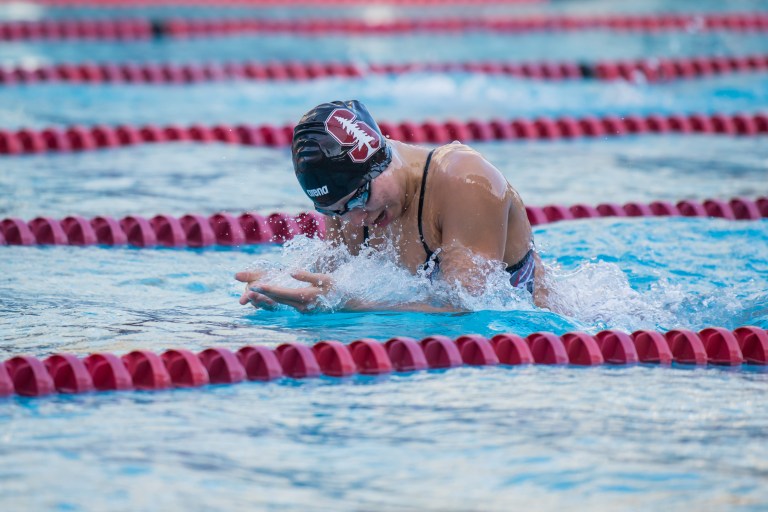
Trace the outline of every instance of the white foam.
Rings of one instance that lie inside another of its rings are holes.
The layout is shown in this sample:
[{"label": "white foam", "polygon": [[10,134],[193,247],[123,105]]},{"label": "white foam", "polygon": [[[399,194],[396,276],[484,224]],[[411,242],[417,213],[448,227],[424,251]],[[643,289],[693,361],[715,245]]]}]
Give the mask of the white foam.
[{"label": "white foam", "polygon": [[318,306],[319,310],[331,311],[342,310],[351,299],[379,306],[383,309],[397,305],[426,303],[435,306],[452,306],[458,309],[473,311],[486,310],[530,310],[534,308],[530,297],[525,293],[512,287],[502,264],[476,258],[476,264],[488,275],[479,293],[471,293],[457,282],[449,283],[436,278],[432,283],[423,271],[413,275],[399,263],[396,251],[391,245],[383,249],[363,249],[358,256],[352,256],[344,246],[333,247],[330,243],[300,236],[283,245],[278,262],[261,259],[251,265],[252,269],[266,270],[268,275],[263,282],[293,288],[299,288],[307,285],[290,277],[293,270],[302,269],[329,275],[333,281],[333,289]]},{"label": "white foam", "polygon": [[555,266],[548,266],[546,280],[550,289],[549,306],[553,312],[573,319],[584,325],[588,332],[611,328],[629,332],[640,329],[670,329],[679,327],[697,329],[702,325],[718,324],[717,318],[723,315],[736,315],[744,306],[732,290],[719,291],[716,296],[703,296],[686,291],[682,286],[663,279],[650,285],[648,290],[641,292],[631,288],[627,275],[614,263],[598,261],[581,264],[575,270],[565,271]]},{"label": "white foam", "polygon": [[[334,247],[328,242],[300,236],[283,245],[277,261],[262,259],[253,262],[252,268],[266,270],[268,275],[263,282],[293,288],[300,288],[308,285],[291,277],[291,271],[302,269],[329,275],[333,282],[333,290],[316,305],[315,311],[341,311],[351,299],[373,305],[373,309],[412,304],[447,306],[466,311],[538,311],[528,293],[511,286],[504,264],[475,256],[474,263],[484,277],[479,289],[473,293],[457,282],[447,282],[439,278],[430,281],[423,271],[413,275],[399,263],[396,251],[392,246],[383,249],[363,249],[358,256],[352,256],[344,246]],[[558,266],[545,264],[545,286],[549,289],[548,310],[579,325],[586,331],[593,332],[609,328],[630,332],[635,330],[684,327],[695,329],[724,315],[734,315],[745,308],[733,290],[719,290],[717,295],[693,294],[681,286],[662,279],[640,292],[630,286],[628,277],[614,262],[588,261],[571,270],[565,270]]]}]

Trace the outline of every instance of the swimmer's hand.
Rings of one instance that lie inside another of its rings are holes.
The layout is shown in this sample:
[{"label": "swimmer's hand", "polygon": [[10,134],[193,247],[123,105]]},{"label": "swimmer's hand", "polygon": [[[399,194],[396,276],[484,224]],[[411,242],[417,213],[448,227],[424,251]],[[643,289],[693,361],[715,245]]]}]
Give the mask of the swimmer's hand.
[{"label": "swimmer's hand", "polygon": [[[248,283],[245,293],[241,296],[240,303],[246,305],[249,301],[256,307],[264,307],[273,308],[278,304],[283,304],[294,308],[301,312],[308,312],[315,307],[319,298],[327,294],[334,287],[330,275],[299,270],[291,273],[292,278],[307,283],[311,286],[300,288],[287,288],[258,282],[262,275],[261,273],[241,272],[235,276],[239,281]],[[244,280],[250,277],[256,277],[252,280]],[[258,274],[253,276],[247,274]]]},{"label": "swimmer's hand", "polygon": [[265,277],[265,271],[243,271],[235,274],[235,279],[246,284],[245,289],[239,300],[240,305],[245,305],[250,303],[256,308],[273,309],[277,304],[269,298],[251,289],[259,287],[259,281]]}]

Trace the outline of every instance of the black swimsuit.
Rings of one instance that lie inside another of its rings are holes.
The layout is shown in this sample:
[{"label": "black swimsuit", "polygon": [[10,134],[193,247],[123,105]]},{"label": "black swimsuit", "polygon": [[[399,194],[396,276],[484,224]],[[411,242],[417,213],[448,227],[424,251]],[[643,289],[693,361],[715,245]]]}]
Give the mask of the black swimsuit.
[{"label": "black swimsuit", "polygon": [[[422,184],[420,192],[418,214],[418,223],[419,237],[427,256],[422,268],[430,279],[437,275],[439,268],[439,260],[435,251],[432,251],[428,246],[423,235],[422,222],[422,215],[425,191],[428,172],[434,150],[429,152],[425,165],[422,178]],[[510,275],[510,282],[514,287],[526,289],[529,293],[533,294],[534,286],[534,278],[535,262],[533,249],[530,249],[526,254],[518,263],[509,266],[505,269]],[[364,225],[364,244],[368,244],[369,234],[368,227]]]}]

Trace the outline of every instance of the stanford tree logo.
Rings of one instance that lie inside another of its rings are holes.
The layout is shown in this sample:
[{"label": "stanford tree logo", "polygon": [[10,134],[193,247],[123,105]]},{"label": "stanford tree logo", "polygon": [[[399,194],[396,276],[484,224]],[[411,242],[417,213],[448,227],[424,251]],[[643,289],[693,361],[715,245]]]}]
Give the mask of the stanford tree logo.
[{"label": "stanford tree logo", "polygon": [[361,163],[366,161],[381,148],[381,140],[379,134],[366,123],[364,121],[356,120],[356,115],[348,109],[342,108],[337,108],[331,112],[325,123],[326,130],[330,134],[343,146],[356,146],[348,153],[353,162]]}]

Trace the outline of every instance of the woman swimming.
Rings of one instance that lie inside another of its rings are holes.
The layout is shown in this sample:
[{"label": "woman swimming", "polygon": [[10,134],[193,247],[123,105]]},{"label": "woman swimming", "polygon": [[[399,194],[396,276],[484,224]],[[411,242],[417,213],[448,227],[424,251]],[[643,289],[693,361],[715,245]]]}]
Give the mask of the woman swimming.
[{"label": "woman swimming", "polygon": [[[365,245],[375,248],[394,244],[401,264],[414,273],[421,269],[432,279],[456,281],[472,293],[481,291],[487,274],[475,262],[475,257],[504,262],[512,285],[528,291],[537,305],[543,305],[546,295],[541,283],[543,268],[533,245],[532,232],[521,197],[499,171],[476,151],[458,142],[431,149],[386,139],[366,108],[357,100],[321,104],[304,115],[294,130],[292,156],[296,177],[317,211],[330,217],[326,223],[326,236],[332,243],[345,245],[353,255]],[[304,312],[333,287],[333,280],[326,274],[298,271],[291,276],[309,284],[306,288],[295,289],[260,283],[263,273],[246,271],[237,273],[236,279],[247,284],[239,303],[270,307],[282,303]],[[425,304],[407,304],[400,307],[386,306],[387,310],[450,311],[456,309]],[[383,309],[374,304],[350,300],[344,310],[368,310]]]}]

